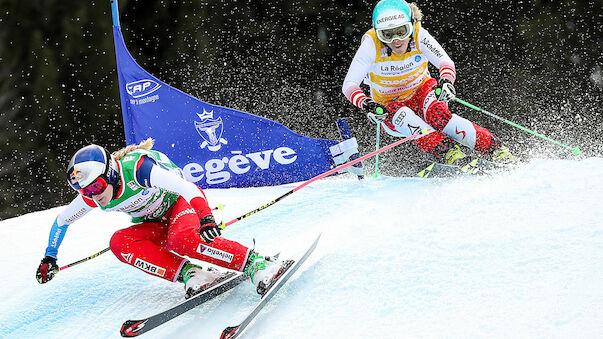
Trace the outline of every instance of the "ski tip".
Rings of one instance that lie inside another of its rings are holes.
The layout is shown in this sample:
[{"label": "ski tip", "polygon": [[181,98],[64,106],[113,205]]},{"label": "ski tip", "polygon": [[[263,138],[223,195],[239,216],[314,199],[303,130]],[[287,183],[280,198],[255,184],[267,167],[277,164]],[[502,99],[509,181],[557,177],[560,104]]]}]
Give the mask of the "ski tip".
[{"label": "ski tip", "polygon": [[120,330],[120,333],[122,337],[134,337],[144,332],[141,332],[145,326],[146,320],[128,320],[123,323],[123,324]]},{"label": "ski tip", "polygon": [[235,336],[239,328],[239,326],[232,326],[225,329],[224,329],[221,335],[220,339],[230,339],[235,338]]},{"label": "ski tip", "polygon": [[315,246],[319,241],[322,235],[322,232],[320,232],[315,239],[313,245]]}]

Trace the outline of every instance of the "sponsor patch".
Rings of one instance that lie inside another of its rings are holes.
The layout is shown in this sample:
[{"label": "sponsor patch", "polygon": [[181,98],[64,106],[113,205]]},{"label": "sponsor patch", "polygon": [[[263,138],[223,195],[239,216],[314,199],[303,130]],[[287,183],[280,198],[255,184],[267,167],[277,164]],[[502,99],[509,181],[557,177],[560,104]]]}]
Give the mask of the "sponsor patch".
[{"label": "sponsor patch", "polygon": [[76,185],[80,181],[83,179],[83,175],[81,171],[78,171],[74,169],[72,173],[70,175],[70,182],[72,185]]},{"label": "sponsor patch", "polygon": [[455,133],[458,135],[462,134],[462,139],[465,139],[466,135],[466,132],[462,130],[460,131],[459,132],[458,127],[455,127]]},{"label": "sponsor patch", "polygon": [[136,190],[138,187],[138,185],[133,181],[129,181],[126,185],[132,190]]},{"label": "sponsor patch", "polygon": [[138,98],[146,96],[155,91],[159,89],[161,85],[155,81],[151,79],[146,79],[132,82],[126,84],[126,89],[127,93],[131,95],[134,98]]},{"label": "sponsor patch", "polygon": [[423,116],[425,116],[425,114],[429,108],[430,106],[436,99],[435,91],[430,91],[428,95],[426,97],[423,103],[422,112]]},{"label": "sponsor patch", "polygon": [[399,110],[397,114],[395,115],[393,123],[398,126],[403,126],[405,117],[406,117],[406,112],[403,110]]},{"label": "sponsor patch", "polygon": [[421,131],[421,130],[420,126],[413,126],[409,124],[408,125],[409,130],[412,135],[417,134]]},{"label": "sponsor patch", "polygon": [[210,257],[216,259],[230,263],[231,263],[234,258],[234,255],[230,253],[217,249],[207,246],[202,245],[204,244],[199,244],[197,251],[199,253]]},{"label": "sponsor patch", "polygon": [[120,253],[122,257],[122,259],[123,257],[125,261],[126,259],[126,262],[131,263],[131,262],[133,255],[132,253]]},{"label": "sponsor patch", "polygon": [[441,58],[443,57],[443,51],[439,49],[435,46],[426,38],[425,38],[421,41],[436,57]]},{"label": "sponsor patch", "polygon": [[155,265],[138,258],[137,258],[134,264],[134,266],[146,272],[162,277],[166,274],[166,269]]},{"label": "sponsor patch", "polygon": [[403,13],[399,13],[401,14],[387,16],[385,17],[379,18],[376,22],[376,24],[380,24],[385,23],[389,21],[398,20],[408,20],[406,15]]}]

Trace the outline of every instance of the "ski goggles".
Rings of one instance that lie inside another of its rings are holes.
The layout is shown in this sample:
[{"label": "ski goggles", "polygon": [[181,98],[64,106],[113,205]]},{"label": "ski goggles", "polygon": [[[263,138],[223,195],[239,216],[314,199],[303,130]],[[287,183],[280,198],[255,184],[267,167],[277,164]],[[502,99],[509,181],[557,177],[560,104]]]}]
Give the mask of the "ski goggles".
[{"label": "ski goggles", "polygon": [[108,186],[108,184],[106,180],[102,177],[97,177],[99,178],[95,179],[92,183],[87,186],[83,188],[78,190],[79,193],[86,197],[91,198],[96,195],[103,193]]},{"label": "ski goggles", "polygon": [[397,39],[403,40],[411,36],[413,28],[412,22],[408,22],[401,26],[389,29],[381,29],[376,31],[379,40],[385,43],[390,43]]}]

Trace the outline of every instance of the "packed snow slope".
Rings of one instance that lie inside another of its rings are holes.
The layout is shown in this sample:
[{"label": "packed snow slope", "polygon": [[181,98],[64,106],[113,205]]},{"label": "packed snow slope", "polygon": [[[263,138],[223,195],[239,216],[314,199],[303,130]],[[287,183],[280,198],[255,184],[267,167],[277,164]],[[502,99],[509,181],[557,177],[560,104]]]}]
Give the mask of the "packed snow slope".
[{"label": "packed snow slope", "polygon": [[[252,247],[254,237],[257,251],[268,254],[280,251],[282,257],[292,256],[322,231],[318,248],[245,333],[247,338],[603,338],[603,158],[591,158],[580,161],[560,160],[535,160],[511,171],[488,177],[468,177],[452,179],[374,178],[359,181],[346,175],[318,181],[264,210],[228,227],[223,235]],[[117,338],[123,321],[147,317],[183,300],[183,285],[155,278],[118,261],[110,252],[59,273],[55,279],[44,285],[37,284],[34,275],[47,243],[49,229],[60,207],[0,222],[1,249],[0,338]],[[152,338],[218,338],[223,328],[238,323],[259,299],[248,281],[226,294],[142,336]],[[68,264],[105,248],[113,231],[130,225],[127,215],[95,211],[70,227],[59,253],[59,265]],[[225,209],[216,213],[219,219],[231,220],[266,203],[297,185],[274,187],[206,191],[211,204],[225,203]]]}]

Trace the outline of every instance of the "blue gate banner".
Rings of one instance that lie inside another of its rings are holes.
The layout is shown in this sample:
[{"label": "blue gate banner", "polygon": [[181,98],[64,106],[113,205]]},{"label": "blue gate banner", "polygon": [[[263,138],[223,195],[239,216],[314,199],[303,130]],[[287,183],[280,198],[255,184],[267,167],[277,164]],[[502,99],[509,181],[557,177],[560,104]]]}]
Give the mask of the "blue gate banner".
[{"label": "blue gate banner", "polygon": [[312,138],[295,133],[279,123],[241,111],[206,103],[164,83],[139,66],[128,51],[124,42],[114,8],[114,24],[113,28],[121,102],[126,140],[128,144],[138,143],[150,137],[156,140],[154,149],[164,153],[182,169],[186,178],[204,188],[219,188],[276,185],[307,180],[332,168],[334,163],[328,147],[339,143],[333,140]]}]

